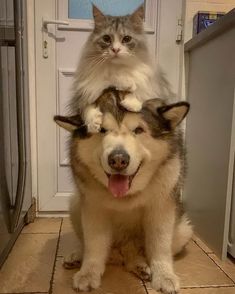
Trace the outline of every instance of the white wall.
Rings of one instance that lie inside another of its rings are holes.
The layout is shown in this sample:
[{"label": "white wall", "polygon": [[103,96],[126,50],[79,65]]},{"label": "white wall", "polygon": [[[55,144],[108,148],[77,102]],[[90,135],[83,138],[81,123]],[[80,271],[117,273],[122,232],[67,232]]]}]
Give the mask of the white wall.
[{"label": "white wall", "polygon": [[235,0],[186,0],[186,5],[185,26],[185,42],[187,42],[192,37],[193,23],[193,18],[195,14],[199,11],[223,12],[227,12],[235,8]]}]

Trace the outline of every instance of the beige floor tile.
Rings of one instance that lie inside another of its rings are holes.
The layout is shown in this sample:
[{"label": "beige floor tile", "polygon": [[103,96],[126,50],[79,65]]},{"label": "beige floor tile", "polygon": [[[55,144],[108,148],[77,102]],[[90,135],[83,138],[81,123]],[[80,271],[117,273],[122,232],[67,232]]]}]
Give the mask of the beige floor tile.
[{"label": "beige floor tile", "polygon": [[181,294],[234,294],[235,292],[235,288],[233,287],[223,287],[219,288],[204,288],[198,289],[200,288],[190,289],[183,289],[181,290]]},{"label": "beige floor tile", "polygon": [[60,239],[59,247],[57,256],[65,256],[76,250],[76,248],[78,245],[78,240],[76,235],[75,232],[74,232],[69,218],[64,218],[62,223]]},{"label": "beige floor tile", "polygon": [[185,256],[175,261],[175,269],[181,280],[181,286],[209,286],[214,285],[218,286],[225,285],[229,285],[234,284],[214,263],[194,242],[190,242],[187,247]]},{"label": "beige floor tile", "polygon": [[36,218],[34,222],[35,223],[31,223],[24,227],[23,231],[22,229],[22,234],[27,233],[57,233],[59,232],[62,219],[60,218]]},{"label": "beige floor tile", "polygon": [[[209,255],[220,268],[235,282],[235,261],[231,259],[228,258],[226,261],[222,261],[214,254],[209,254]],[[235,291],[234,292],[235,294]]]},{"label": "beige floor tile", "polygon": [[[174,263],[175,271],[180,278],[181,283],[181,287],[198,287],[202,286],[206,287],[213,286],[219,286],[232,285],[234,284],[215,264],[193,241],[189,243],[185,252],[182,256],[177,258]],[[150,283],[147,283],[147,288],[151,289]]]},{"label": "beige floor tile", "polygon": [[[112,266],[108,266],[102,279],[102,283],[100,288],[96,290],[89,292],[91,294],[146,294],[145,288],[140,280],[139,280],[133,275],[124,271],[122,267]],[[72,275],[78,270],[67,270],[62,267],[62,258],[58,258],[57,260],[53,286],[53,294],[73,294],[75,293],[72,287]],[[88,292],[82,292],[85,294]]]},{"label": "beige floor tile", "polygon": [[208,247],[196,234],[195,236],[194,234],[193,239],[202,250],[207,253],[213,253],[213,250]]},{"label": "beige floor tile", "polygon": [[[227,288],[223,287],[219,288],[203,288],[185,289],[181,289],[180,294],[234,294],[235,292],[235,288],[231,287]],[[163,294],[158,292],[157,292],[153,290],[148,290],[148,294],[157,294],[155,293]]]},{"label": "beige floor tile", "polygon": [[52,275],[57,244],[58,234],[21,234],[16,242],[14,247],[7,260],[0,271],[0,293],[16,293],[39,292],[48,292]]}]

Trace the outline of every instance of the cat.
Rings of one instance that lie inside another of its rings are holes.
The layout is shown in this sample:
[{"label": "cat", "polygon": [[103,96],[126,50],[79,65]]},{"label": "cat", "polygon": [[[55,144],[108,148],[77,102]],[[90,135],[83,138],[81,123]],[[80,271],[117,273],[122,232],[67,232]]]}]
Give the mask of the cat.
[{"label": "cat", "polygon": [[78,112],[81,114],[89,132],[99,132],[102,121],[102,114],[99,109],[94,103],[106,88],[113,87],[118,90],[127,92],[122,102],[122,106],[128,110],[136,112],[141,110],[143,102],[151,98],[163,96],[161,92],[168,91],[168,84],[162,75],[156,81],[156,74],[147,46],[146,38],[143,25],[144,15],[144,5],[140,6],[136,11],[130,15],[117,17],[113,16],[105,15],[93,4],[93,13],[95,26],[84,47],[80,61],[76,71],[73,86],[73,95],[70,107],[73,114]]}]

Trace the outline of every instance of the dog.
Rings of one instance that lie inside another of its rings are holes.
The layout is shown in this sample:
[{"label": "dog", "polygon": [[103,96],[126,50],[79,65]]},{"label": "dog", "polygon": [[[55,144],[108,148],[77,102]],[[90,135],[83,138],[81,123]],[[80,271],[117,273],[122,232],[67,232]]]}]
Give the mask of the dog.
[{"label": "dog", "polygon": [[77,252],[71,254],[65,261],[65,267],[74,266],[77,262],[81,262],[81,269],[73,276],[73,288],[80,292],[98,288],[101,283],[101,279],[112,248],[122,260],[127,270],[146,280],[150,279],[152,287],[165,293],[177,293],[180,288],[179,280],[173,269],[173,256],[179,253],[189,241],[192,235],[192,227],[188,218],[183,209],[180,198],[185,176],[185,152],[182,133],[179,126],[187,114],[190,106],[187,102],[180,102],[172,104],[167,104],[161,99],[152,99],[145,102],[140,113],[131,113],[121,107],[120,103],[124,94],[113,89],[107,89],[97,102],[103,115],[102,129],[96,134],[89,134],[86,126],[79,115],[69,117],[55,116],[54,119],[58,125],[71,132],[70,149],[70,158],[73,175],[78,191],[71,200],[71,221],[80,241],[80,245]]}]

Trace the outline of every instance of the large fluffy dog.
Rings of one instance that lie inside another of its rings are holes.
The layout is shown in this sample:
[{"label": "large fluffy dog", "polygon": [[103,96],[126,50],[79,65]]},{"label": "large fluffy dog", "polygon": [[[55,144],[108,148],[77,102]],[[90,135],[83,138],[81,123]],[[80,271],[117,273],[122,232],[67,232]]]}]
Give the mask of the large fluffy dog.
[{"label": "large fluffy dog", "polygon": [[173,256],[181,251],[192,235],[192,229],[180,203],[180,194],[185,173],[184,152],[181,133],[178,126],[189,110],[189,105],[185,102],[167,105],[160,99],[149,100],[144,105],[140,113],[130,113],[121,108],[120,104],[121,94],[113,90],[107,90],[97,102],[103,115],[103,125],[99,134],[89,134],[79,116],[68,117],[56,116],[55,120],[59,125],[72,132],[70,151],[71,164],[75,181],[80,195],[75,195],[71,203],[71,217],[74,228],[80,238],[81,246],[76,254],[72,254],[66,261],[67,266],[72,265],[79,260],[82,262],[81,268],[73,277],[73,287],[78,290],[83,291],[98,287],[112,246],[123,258],[126,268],[145,279],[151,277],[153,288],[157,290],[161,289],[164,293],[176,293],[179,289],[179,281],[173,270]]}]

